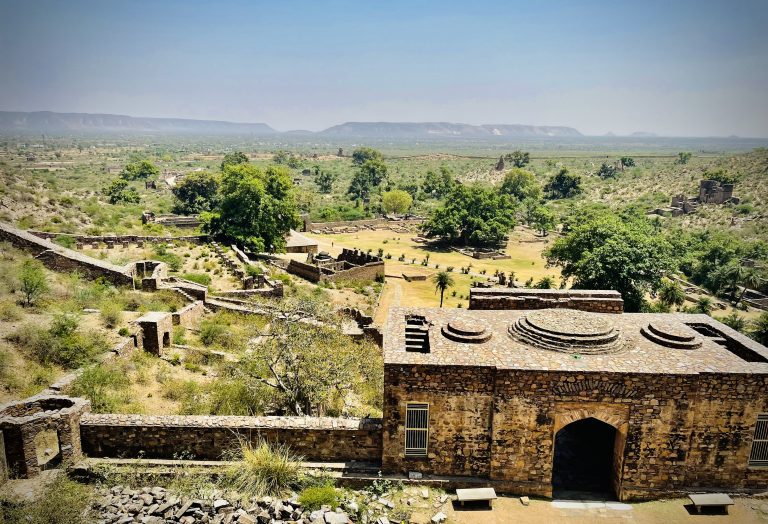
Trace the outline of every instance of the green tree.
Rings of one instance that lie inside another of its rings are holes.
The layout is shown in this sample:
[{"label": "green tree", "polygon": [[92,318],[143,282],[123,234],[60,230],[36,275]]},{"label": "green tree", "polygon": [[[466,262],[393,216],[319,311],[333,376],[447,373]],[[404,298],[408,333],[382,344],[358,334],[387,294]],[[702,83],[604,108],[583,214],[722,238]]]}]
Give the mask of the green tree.
[{"label": "green tree", "polygon": [[635,161],[632,157],[624,156],[620,158],[621,165],[625,167],[633,167],[636,165]]},{"label": "green tree", "polygon": [[218,204],[213,211],[201,214],[204,232],[232,241],[256,251],[279,251],[285,248],[285,237],[289,230],[298,226],[300,222],[292,190],[292,181],[287,169],[277,166],[269,166],[265,171],[249,164],[227,165],[222,174],[218,198]]},{"label": "green tree", "polygon": [[550,289],[554,288],[555,283],[555,279],[551,276],[543,276],[539,281],[535,283],[533,287],[539,289]]},{"label": "green tree", "polygon": [[768,312],[764,312],[753,322],[753,328],[750,334],[755,340],[764,345],[768,345]]},{"label": "green tree", "polygon": [[646,293],[659,289],[664,273],[672,268],[671,246],[664,238],[654,233],[652,227],[643,219],[630,219],[606,214],[597,216],[589,221],[576,226],[564,236],[557,239],[545,253],[548,265],[561,267],[562,277],[575,279],[573,288],[613,290],[620,292],[624,300],[626,310],[632,312],[640,311],[644,304],[644,297]]},{"label": "green tree", "polygon": [[516,150],[511,153],[504,156],[506,160],[512,163],[513,166],[517,168],[522,168],[530,163],[530,153],[519,150]]},{"label": "green tree", "polygon": [[160,172],[158,168],[149,160],[140,160],[142,161],[133,162],[126,165],[121,173],[122,178],[129,181],[133,180],[146,179],[158,176]]},{"label": "green tree", "polygon": [[739,181],[740,177],[739,175],[727,173],[723,168],[711,171],[707,170],[703,173],[703,178],[710,180],[714,180],[719,182],[722,184],[734,184]]},{"label": "green tree", "polygon": [[602,163],[596,174],[602,179],[616,178],[618,175],[618,169],[613,164]]},{"label": "green tree", "polygon": [[436,292],[440,291],[440,307],[442,308],[443,304],[444,294],[447,289],[455,284],[453,277],[446,271],[441,271],[433,276],[433,281],[435,285]]},{"label": "green tree", "polygon": [[347,193],[353,200],[362,200],[368,197],[372,188],[371,187],[369,177],[364,173],[359,171],[354,174],[349,186]]},{"label": "green tree", "polygon": [[679,152],[678,154],[677,163],[680,164],[687,164],[692,157],[692,153],[688,152]]},{"label": "green tree", "polygon": [[435,173],[434,171],[427,171],[422,188],[425,194],[434,198],[441,198],[450,192],[455,182],[452,173],[448,167],[442,164],[439,169],[439,173]]},{"label": "green tree", "polygon": [[381,159],[372,159],[364,162],[355,174],[348,189],[348,194],[354,199],[363,199],[368,197],[373,190],[377,188],[387,179],[388,173],[387,165]]},{"label": "green tree", "polygon": [[413,200],[410,194],[404,190],[395,190],[385,192],[382,196],[382,206],[387,213],[403,214],[406,213],[412,204]]},{"label": "green tree", "polygon": [[539,205],[532,210],[528,218],[530,219],[529,224],[540,232],[542,236],[547,236],[549,232],[555,227],[556,220],[554,214],[549,209],[544,206]]},{"label": "green tree", "polygon": [[359,147],[353,151],[352,156],[352,162],[354,165],[361,166],[369,161],[383,161],[383,155],[378,150],[368,147]]},{"label": "green tree", "polygon": [[553,175],[545,186],[543,191],[552,199],[562,199],[571,197],[580,194],[583,190],[581,186],[581,176],[570,174],[567,169],[564,167],[559,170],[557,174]]},{"label": "green tree", "polygon": [[684,304],[686,295],[685,292],[678,282],[668,279],[664,279],[660,285],[658,293],[659,301],[667,307],[670,308],[674,306],[678,307]]},{"label": "green tree", "polygon": [[317,185],[320,192],[326,194],[331,193],[333,185],[337,178],[337,175],[334,173],[324,171],[320,171],[319,167],[314,176],[314,180]]},{"label": "green tree", "polygon": [[38,260],[27,260],[22,264],[19,277],[20,290],[24,298],[25,306],[31,306],[37,303],[40,298],[50,290],[43,266]]},{"label": "green tree", "polygon": [[745,275],[741,279],[739,283],[742,285],[742,290],[738,300],[738,303],[742,301],[747,289],[757,287],[762,281],[761,275],[755,270],[751,268],[747,270]]},{"label": "green tree", "polygon": [[724,317],[717,318],[719,321],[735,330],[741,332],[745,332],[748,322],[744,317],[740,315],[734,310],[728,315]]},{"label": "green tree", "polygon": [[518,168],[514,168],[506,173],[503,181],[500,187],[500,192],[514,198],[519,201],[529,198],[537,200],[541,199],[541,188],[537,182],[533,173]]},{"label": "green tree", "polygon": [[104,189],[104,194],[108,197],[110,204],[127,203],[138,203],[140,200],[140,195],[134,187],[130,187],[126,179],[115,179],[108,187]]},{"label": "green tree", "polygon": [[222,171],[228,166],[232,165],[247,164],[249,160],[248,156],[244,153],[240,151],[236,151],[234,152],[226,153],[221,163],[220,168]]},{"label": "green tree", "polygon": [[213,209],[217,203],[217,193],[219,185],[219,177],[213,173],[205,172],[193,172],[182,179],[172,190],[175,200],[173,212],[186,215],[195,214]]},{"label": "green tree", "polygon": [[714,308],[714,304],[712,298],[708,296],[699,297],[694,307],[694,312],[710,315]]},{"label": "green tree", "polygon": [[424,225],[423,230],[427,235],[438,237],[452,244],[458,243],[475,246],[496,245],[502,242],[515,224],[515,205],[506,195],[502,195],[490,188],[479,185],[456,185],[440,208],[434,210]]}]

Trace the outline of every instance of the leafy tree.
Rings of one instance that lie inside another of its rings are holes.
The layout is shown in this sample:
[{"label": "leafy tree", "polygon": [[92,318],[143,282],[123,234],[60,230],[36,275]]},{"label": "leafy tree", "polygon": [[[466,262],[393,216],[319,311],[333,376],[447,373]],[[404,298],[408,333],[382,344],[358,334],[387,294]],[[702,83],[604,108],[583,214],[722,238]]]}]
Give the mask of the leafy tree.
[{"label": "leafy tree", "polygon": [[433,198],[442,198],[451,190],[455,182],[454,181],[453,174],[447,166],[441,165],[437,174],[433,171],[427,171],[423,185],[423,192]]},{"label": "leafy tree", "polygon": [[[182,179],[172,190],[175,199],[174,212],[186,215],[199,213],[205,211],[209,211],[214,208],[217,202],[217,193],[219,185],[219,179],[217,175],[207,172],[193,172]],[[226,164],[229,165],[238,165],[236,164]]]},{"label": "leafy tree", "polygon": [[371,189],[370,181],[368,177],[365,173],[359,171],[354,174],[347,192],[350,197],[355,200],[363,200],[369,196]]},{"label": "leafy tree", "polygon": [[221,163],[220,168],[223,171],[226,167],[231,165],[246,164],[250,161],[246,154],[240,151],[236,151],[234,152],[226,153]]},{"label": "leafy tree", "polygon": [[740,315],[734,310],[727,316],[716,319],[733,329],[742,332],[744,332],[747,326],[747,321],[744,317]]},{"label": "leafy tree", "polygon": [[692,153],[688,152],[679,152],[678,154],[677,163],[680,164],[687,164],[692,157]]},{"label": "leafy tree", "polygon": [[495,245],[501,242],[515,225],[515,205],[506,195],[502,195],[490,188],[478,185],[456,185],[447,198],[443,206],[435,210],[424,225],[424,231],[427,235],[440,237],[451,243],[459,243],[476,246]]},{"label": "leafy tree", "polygon": [[664,238],[654,233],[649,224],[642,219],[629,220],[606,214],[576,226],[566,235],[557,239],[545,253],[548,265],[562,267],[562,277],[575,279],[573,288],[615,290],[621,293],[627,310],[633,312],[640,311],[644,303],[645,293],[659,289],[664,273],[672,268],[671,247]]},{"label": "leafy tree", "polygon": [[352,162],[354,165],[361,166],[369,161],[383,161],[383,155],[378,150],[368,147],[359,147],[353,151],[352,156]]},{"label": "leafy tree", "polygon": [[753,269],[748,269],[745,274],[740,281],[741,287],[742,285],[742,290],[738,300],[740,302],[742,301],[747,289],[757,287],[761,283],[763,279],[757,271]]},{"label": "leafy tree", "polygon": [[36,260],[27,260],[22,264],[19,276],[20,291],[24,297],[25,305],[30,306],[34,305],[50,289],[47,280],[42,264]]},{"label": "leafy tree", "polygon": [[285,248],[285,236],[291,228],[298,227],[300,221],[292,190],[292,182],[288,171],[284,167],[270,166],[265,171],[249,164],[227,165],[222,174],[218,198],[218,204],[213,211],[201,214],[204,232],[238,243],[255,251],[279,251]]},{"label": "leafy tree", "polygon": [[301,167],[301,161],[299,157],[295,155],[291,152],[280,150],[274,155],[272,160],[276,164],[282,165],[286,165],[291,168],[295,169]]},{"label": "leafy tree", "polygon": [[510,196],[519,201],[529,198],[537,200],[541,199],[541,188],[537,182],[533,173],[518,168],[514,168],[506,173],[500,188],[500,192]]},{"label": "leafy tree", "polygon": [[379,187],[388,175],[388,169],[386,164],[380,159],[366,160],[359,168],[353,177],[348,190],[348,194],[355,199],[363,199],[369,196],[370,192]]},{"label": "leafy tree", "polygon": [[533,209],[529,216],[530,220],[529,224],[540,232],[542,236],[547,236],[550,230],[554,229],[556,220],[554,214],[549,209],[544,206],[539,205]]},{"label": "leafy tree", "polygon": [[577,175],[573,175],[568,172],[567,168],[562,167],[556,175],[552,176],[544,188],[544,192],[547,193],[549,198],[554,199],[559,199],[568,198],[580,194],[583,190],[581,186],[581,177]]},{"label": "leafy tree", "polygon": [[337,178],[337,175],[334,173],[324,171],[320,171],[318,167],[315,174],[314,180],[318,187],[321,193],[327,194],[332,192],[333,185]]},{"label": "leafy tree", "polygon": [[512,163],[513,166],[517,168],[522,168],[530,163],[530,152],[524,152],[520,150],[517,150],[505,155],[505,159]]},{"label": "leafy tree", "polygon": [[719,169],[711,171],[708,170],[704,172],[703,176],[705,179],[718,181],[722,184],[733,184],[737,182],[741,177],[736,174],[731,174],[727,173],[724,169]]},{"label": "leafy tree", "polygon": [[382,196],[382,203],[384,210],[388,213],[402,214],[406,213],[413,203],[413,199],[409,193],[398,189],[386,192]]},{"label": "leafy tree", "polygon": [[636,165],[635,161],[632,157],[624,156],[620,158],[621,165],[625,167],[633,167]]},{"label": "leafy tree", "polygon": [[661,284],[658,293],[659,301],[669,308],[676,306],[678,307],[684,304],[685,300],[685,292],[678,282],[668,279],[664,279]]},{"label": "leafy tree", "polygon": [[694,312],[710,315],[714,307],[713,301],[711,297],[707,296],[703,296],[698,299],[694,308]]},{"label": "leafy tree", "polygon": [[435,284],[435,290],[440,292],[440,307],[442,308],[443,304],[444,294],[447,289],[455,284],[453,277],[446,271],[441,271],[432,277]]},{"label": "leafy tree", "polygon": [[297,321],[297,317],[303,317],[305,302],[300,305],[292,305],[285,308],[286,320],[277,320],[271,323],[270,330],[264,341],[253,346],[248,354],[238,363],[236,371],[247,382],[267,386],[275,392],[274,401],[277,407],[293,415],[320,415],[330,408],[336,399],[344,400],[350,392],[363,390],[372,383],[382,386],[383,366],[378,348],[368,341],[354,342],[331,325],[313,325]]},{"label": "leafy tree", "polygon": [[602,163],[596,174],[602,179],[615,178],[618,176],[618,169],[613,164]]},{"label": "leafy tree", "polygon": [[127,203],[138,203],[140,200],[140,196],[136,189],[129,186],[128,182],[124,179],[115,179],[108,187],[104,189],[104,193],[109,199],[110,204]]},{"label": "leafy tree", "polygon": [[126,165],[121,173],[121,177],[126,180],[132,180],[147,179],[153,177],[158,176],[161,171],[153,163],[148,160],[140,160],[142,161],[133,162]]},{"label": "leafy tree", "polygon": [[753,328],[750,334],[755,340],[764,345],[768,345],[768,312],[762,312],[758,318],[754,321]]}]

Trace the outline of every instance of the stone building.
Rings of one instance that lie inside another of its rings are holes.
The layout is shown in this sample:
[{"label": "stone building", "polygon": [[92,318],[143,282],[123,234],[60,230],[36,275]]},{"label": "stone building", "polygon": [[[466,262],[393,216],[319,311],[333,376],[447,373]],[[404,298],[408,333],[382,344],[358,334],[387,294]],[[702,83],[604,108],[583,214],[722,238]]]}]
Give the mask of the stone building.
[{"label": "stone building", "polygon": [[[520,309],[488,309],[392,308],[384,334],[385,381],[381,468],[386,472],[419,472],[463,479],[467,485],[492,485],[501,491],[550,497],[569,490],[607,492],[622,500],[647,499],[693,490],[764,491],[768,488],[768,349],[706,315],[674,314],[630,314],[612,311],[616,302],[608,295],[604,314],[567,308]],[[539,290],[524,290],[530,294],[528,305],[553,298],[536,296]],[[503,303],[510,308],[527,304],[518,296]],[[599,297],[582,297],[594,303]],[[487,295],[489,290],[471,290]]]},{"label": "stone building", "polygon": [[382,258],[361,251],[344,248],[339,256],[334,258],[326,252],[321,252],[316,255],[310,252],[305,263],[292,259],[286,267],[286,271],[313,282],[343,280],[377,280],[384,277],[384,262]]},{"label": "stone building", "polygon": [[696,212],[701,204],[715,204],[720,205],[728,203],[736,204],[740,204],[740,198],[733,195],[734,183],[721,183],[715,180],[700,180],[699,195],[688,197],[684,194],[677,194],[672,197],[669,207],[656,209],[652,213],[665,216],[678,216]]}]

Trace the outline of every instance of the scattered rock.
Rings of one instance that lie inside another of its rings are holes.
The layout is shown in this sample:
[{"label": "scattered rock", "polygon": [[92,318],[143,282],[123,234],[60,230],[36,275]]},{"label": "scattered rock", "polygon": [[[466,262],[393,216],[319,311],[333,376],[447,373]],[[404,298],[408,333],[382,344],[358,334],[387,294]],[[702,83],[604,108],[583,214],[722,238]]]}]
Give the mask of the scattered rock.
[{"label": "scattered rock", "polygon": [[431,522],[435,524],[439,524],[443,522],[447,519],[447,517],[444,513],[440,512],[437,513],[431,518]]},{"label": "scattered rock", "polygon": [[412,480],[416,480],[421,479],[423,478],[423,474],[420,472],[409,471],[408,474],[408,478]]}]

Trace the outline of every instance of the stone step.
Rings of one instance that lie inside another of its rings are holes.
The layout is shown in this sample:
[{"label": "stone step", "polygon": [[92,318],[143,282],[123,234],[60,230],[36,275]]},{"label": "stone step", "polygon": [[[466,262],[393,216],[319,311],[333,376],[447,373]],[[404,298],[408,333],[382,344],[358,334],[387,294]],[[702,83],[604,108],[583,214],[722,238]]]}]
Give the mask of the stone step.
[{"label": "stone step", "polygon": [[479,334],[466,334],[454,332],[449,326],[443,326],[441,329],[442,334],[447,338],[456,342],[465,343],[482,343],[490,339],[492,335],[491,331]]},{"label": "stone step", "polygon": [[564,335],[540,328],[532,324],[524,317],[519,319],[513,324],[518,331],[526,333],[532,337],[545,340],[558,346],[558,344],[587,346],[596,345],[605,345],[615,341],[619,338],[620,334],[618,330],[609,331],[605,334],[587,335]]},{"label": "stone step", "polygon": [[657,334],[646,326],[641,328],[641,332],[646,338],[659,345],[671,348],[680,349],[686,349],[688,350],[695,349],[701,346],[700,342],[694,340],[688,341],[673,340],[673,339],[657,335]]}]

